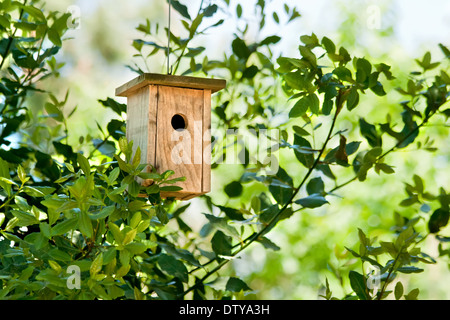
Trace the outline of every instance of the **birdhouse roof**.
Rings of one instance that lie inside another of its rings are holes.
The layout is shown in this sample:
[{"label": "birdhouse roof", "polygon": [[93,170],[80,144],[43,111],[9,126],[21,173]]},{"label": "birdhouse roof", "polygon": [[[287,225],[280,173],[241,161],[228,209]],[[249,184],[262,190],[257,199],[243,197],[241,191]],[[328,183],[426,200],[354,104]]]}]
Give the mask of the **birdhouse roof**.
[{"label": "birdhouse roof", "polygon": [[134,91],[147,85],[159,85],[195,89],[204,89],[211,90],[212,93],[216,92],[224,88],[226,84],[226,81],[222,79],[214,79],[194,77],[186,76],[168,75],[149,73],[145,73],[117,88],[115,92],[116,96],[128,96]]}]

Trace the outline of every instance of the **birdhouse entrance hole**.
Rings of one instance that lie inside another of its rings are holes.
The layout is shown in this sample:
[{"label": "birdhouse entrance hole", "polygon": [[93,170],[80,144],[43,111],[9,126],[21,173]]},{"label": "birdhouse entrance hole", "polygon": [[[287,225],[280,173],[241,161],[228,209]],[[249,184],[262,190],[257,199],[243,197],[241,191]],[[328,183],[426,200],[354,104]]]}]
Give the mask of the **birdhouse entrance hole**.
[{"label": "birdhouse entrance hole", "polygon": [[180,114],[176,114],[172,117],[171,121],[171,124],[174,130],[181,131],[187,128],[187,124],[185,118],[185,117]]}]

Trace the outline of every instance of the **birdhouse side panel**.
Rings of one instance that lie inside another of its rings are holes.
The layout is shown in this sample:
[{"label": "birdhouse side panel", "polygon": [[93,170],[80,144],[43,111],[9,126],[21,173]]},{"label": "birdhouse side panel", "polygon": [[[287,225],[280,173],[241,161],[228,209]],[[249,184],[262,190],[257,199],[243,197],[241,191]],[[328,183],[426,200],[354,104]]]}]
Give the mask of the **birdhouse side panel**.
[{"label": "birdhouse side panel", "polygon": [[126,136],[128,141],[133,143],[133,156],[135,153],[138,146],[142,152],[140,153],[146,155],[148,142],[147,140],[148,124],[148,119],[149,107],[148,109],[149,100],[148,89],[143,89],[135,91],[135,93],[127,98],[127,115]]},{"label": "birdhouse side panel", "polygon": [[162,86],[158,86],[158,92],[157,124],[156,145],[156,165],[158,172],[162,173],[167,170],[173,170],[175,173],[174,178],[179,177],[186,177],[185,181],[179,182],[175,185],[184,188],[180,193],[187,194],[203,194],[203,123],[204,93],[202,90]]},{"label": "birdhouse side panel", "polygon": [[202,166],[203,175],[202,192],[207,193],[211,191],[211,136],[211,90],[204,90],[204,94],[203,117],[203,150],[202,157],[203,155]]}]

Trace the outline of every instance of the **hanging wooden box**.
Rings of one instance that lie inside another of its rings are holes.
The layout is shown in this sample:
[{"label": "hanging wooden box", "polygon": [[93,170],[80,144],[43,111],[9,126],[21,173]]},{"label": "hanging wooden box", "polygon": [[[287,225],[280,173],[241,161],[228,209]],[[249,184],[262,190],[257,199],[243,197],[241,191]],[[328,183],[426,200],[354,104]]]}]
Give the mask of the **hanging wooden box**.
[{"label": "hanging wooden box", "polygon": [[128,141],[133,141],[134,153],[138,145],[141,150],[141,163],[147,163],[155,167],[158,173],[162,173],[167,170],[173,170],[176,174],[172,177],[186,177],[185,181],[178,182],[174,185],[184,188],[176,192],[161,192],[161,198],[172,197],[177,199],[186,200],[209,192],[211,185],[211,148],[211,94],[224,88],[226,80],[146,73],[124,84],[116,89],[116,96],[122,96],[127,97],[127,127],[126,134]]}]

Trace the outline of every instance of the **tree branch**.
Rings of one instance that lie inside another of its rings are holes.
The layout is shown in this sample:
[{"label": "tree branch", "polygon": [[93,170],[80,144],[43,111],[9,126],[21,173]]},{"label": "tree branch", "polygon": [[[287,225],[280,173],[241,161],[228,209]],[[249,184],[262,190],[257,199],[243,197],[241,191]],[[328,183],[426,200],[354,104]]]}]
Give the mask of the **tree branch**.
[{"label": "tree branch", "polygon": [[[340,90],[337,98],[336,99],[337,104],[336,111],[334,116],[328,133],[324,143],[318,155],[313,164],[303,178],[298,187],[294,189],[290,198],[280,210],[261,230],[256,233],[254,233],[242,241],[243,245],[230,255],[234,257],[247,248],[255,241],[273,228],[277,224],[278,220],[284,211],[290,206],[300,190],[304,185],[312,173],[319,163],[321,157],[326,149],[328,143],[331,139],[337,119],[338,115],[341,111],[344,100],[342,98],[346,91],[347,90]],[[179,297],[183,297],[197,287],[201,283],[202,283],[213,274],[222,268],[229,260],[222,260],[215,268],[208,272],[195,284],[182,293]],[[202,266],[203,267],[215,261],[218,258],[214,258]]]}]

